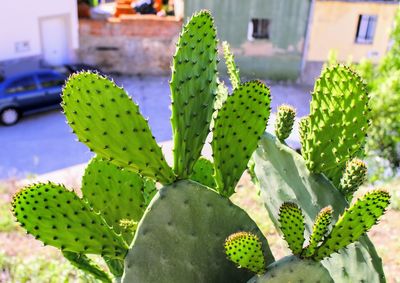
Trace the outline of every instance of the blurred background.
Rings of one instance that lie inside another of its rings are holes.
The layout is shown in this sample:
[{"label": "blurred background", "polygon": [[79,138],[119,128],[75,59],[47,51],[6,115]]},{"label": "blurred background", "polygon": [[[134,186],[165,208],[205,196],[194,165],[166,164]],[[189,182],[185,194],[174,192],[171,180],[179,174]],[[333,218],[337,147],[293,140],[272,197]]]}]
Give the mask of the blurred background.
[{"label": "blurred background", "polygon": [[[350,65],[364,78],[371,96],[372,120],[365,158],[369,167],[369,186],[376,184],[388,186],[393,193],[392,209],[383,220],[383,230],[372,230],[372,236],[383,258],[389,282],[400,282],[400,257],[392,251],[400,249],[399,231],[400,185],[399,172],[400,158],[400,24],[399,1],[389,0],[334,0],[140,0],[59,0],[11,1],[3,0],[0,21],[0,194],[0,282],[60,282],[59,278],[79,282],[92,281],[67,264],[50,248],[40,249],[16,227],[8,210],[10,197],[26,180],[47,179],[67,181],[72,187],[79,187],[79,179],[85,164],[92,156],[87,147],[77,141],[66,122],[59,106],[62,87],[69,75],[77,71],[92,70],[113,78],[118,85],[123,86],[149,120],[153,132],[158,142],[165,142],[167,147],[172,135],[169,121],[170,113],[169,81],[171,60],[182,25],[195,11],[208,8],[214,16],[220,40],[230,42],[241,76],[247,79],[261,79],[271,86],[273,112],[282,103],[291,104],[297,108],[298,119],[308,114],[313,84],[324,66],[342,63]],[[266,212],[250,192],[249,202],[242,201],[242,205],[249,205],[255,219]],[[27,245],[41,256],[55,259],[41,263],[38,257],[30,258],[26,250]],[[288,143],[296,148],[300,147],[298,134],[294,131]],[[225,66],[221,61],[219,74],[229,87]],[[264,223],[264,232],[274,237],[271,223]],[[245,180],[242,184],[246,193],[252,184]],[[276,242],[277,249],[284,250],[284,244]],[[273,114],[268,128],[273,127]]]}]

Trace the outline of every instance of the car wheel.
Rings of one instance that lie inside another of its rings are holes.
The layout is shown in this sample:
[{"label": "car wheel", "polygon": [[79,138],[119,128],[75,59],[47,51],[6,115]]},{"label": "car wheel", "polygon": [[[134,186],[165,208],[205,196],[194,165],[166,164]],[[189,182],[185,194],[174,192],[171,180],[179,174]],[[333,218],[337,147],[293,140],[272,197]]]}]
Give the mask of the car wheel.
[{"label": "car wheel", "polygon": [[13,108],[7,108],[2,111],[1,110],[0,119],[1,123],[7,126],[13,125],[17,123],[20,118],[20,114],[17,109]]}]

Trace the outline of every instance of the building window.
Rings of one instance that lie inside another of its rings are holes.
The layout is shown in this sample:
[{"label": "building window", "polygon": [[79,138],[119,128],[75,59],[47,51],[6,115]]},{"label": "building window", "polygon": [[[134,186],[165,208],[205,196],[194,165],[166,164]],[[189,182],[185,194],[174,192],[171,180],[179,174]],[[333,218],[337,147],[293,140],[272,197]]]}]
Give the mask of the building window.
[{"label": "building window", "polygon": [[377,21],[377,16],[375,15],[360,15],[359,17],[356,36],[356,43],[361,43],[372,44],[373,42],[374,35]]},{"label": "building window", "polygon": [[268,19],[264,19],[256,18],[258,19],[253,19],[249,22],[248,37],[249,40],[262,39],[269,39],[270,37],[270,20]]}]

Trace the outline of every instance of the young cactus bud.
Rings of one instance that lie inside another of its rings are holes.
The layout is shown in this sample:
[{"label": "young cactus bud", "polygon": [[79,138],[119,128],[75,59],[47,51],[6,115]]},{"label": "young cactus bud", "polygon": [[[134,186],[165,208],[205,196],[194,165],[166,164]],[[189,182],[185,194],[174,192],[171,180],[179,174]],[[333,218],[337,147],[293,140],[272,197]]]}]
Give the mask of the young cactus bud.
[{"label": "young cactus bud", "polygon": [[303,250],[302,255],[302,256],[307,258],[312,256],[314,253],[318,245],[323,239],[326,234],[327,234],[329,226],[332,220],[332,215],[333,211],[331,206],[330,206],[323,208],[316,217],[309,243],[309,245]]},{"label": "young cactus bud", "polygon": [[367,174],[367,168],[365,163],[361,160],[355,158],[348,162],[347,161],[345,172],[343,176],[340,181],[340,185],[339,188],[346,197],[348,198],[365,182]]},{"label": "young cactus bud", "polygon": [[275,128],[275,133],[278,139],[282,142],[286,139],[288,138],[292,131],[295,118],[296,115],[296,111],[292,106],[288,105],[281,105],[278,109]]},{"label": "young cactus bud", "polygon": [[235,62],[233,53],[232,52],[229,44],[226,41],[222,43],[223,51],[226,65],[230,80],[233,89],[237,88],[240,84],[240,74]]},{"label": "young cactus bud", "polygon": [[251,233],[247,232],[239,232],[231,235],[227,238],[224,245],[226,254],[229,260],[235,263],[239,266],[247,269],[258,274],[262,274],[265,270],[265,263],[263,255],[262,247],[262,243],[257,236]]},{"label": "young cactus bud", "polygon": [[286,202],[280,207],[279,214],[279,221],[280,227],[284,237],[287,242],[289,247],[293,253],[293,254],[297,255],[301,253],[303,248],[304,238],[304,229],[305,231],[304,216],[300,208],[294,203]]}]

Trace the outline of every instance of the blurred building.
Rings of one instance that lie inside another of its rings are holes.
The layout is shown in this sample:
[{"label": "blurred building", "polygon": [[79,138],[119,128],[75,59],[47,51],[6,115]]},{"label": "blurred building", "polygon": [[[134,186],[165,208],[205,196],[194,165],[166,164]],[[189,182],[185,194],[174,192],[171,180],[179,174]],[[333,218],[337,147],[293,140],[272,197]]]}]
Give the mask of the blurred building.
[{"label": "blurred building", "polygon": [[378,61],[389,47],[389,40],[390,32],[398,5],[398,1],[370,0],[295,0],[250,0],[246,1],[238,0],[185,0],[185,17],[189,16],[194,12],[204,8],[212,11],[216,21],[220,38],[231,43],[242,74],[254,77],[283,80],[296,80],[301,77],[304,83],[313,82],[315,77],[319,75],[322,65],[327,59],[330,50],[337,50],[340,60],[346,61],[350,56],[355,63],[365,57]]},{"label": "blurred building", "polygon": [[29,64],[33,68],[40,65],[58,65],[69,62],[74,58],[75,51],[78,47],[78,22],[76,1],[66,0],[57,0],[13,1],[7,0],[5,4],[0,19],[0,68],[11,73],[17,72],[22,68],[27,69]]},{"label": "blurred building", "polygon": [[351,61],[357,63],[363,58],[367,58],[377,63],[387,51],[390,46],[390,31],[393,25],[396,12],[399,6],[397,1],[339,1],[316,0],[313,4],[309,24],[307,45],[304,52],[303,79],[305,81],[311,82],[319,75],[321,67],[328,57],[329,51],[334,50],[337,55],[337,59],[342,62]]}]

